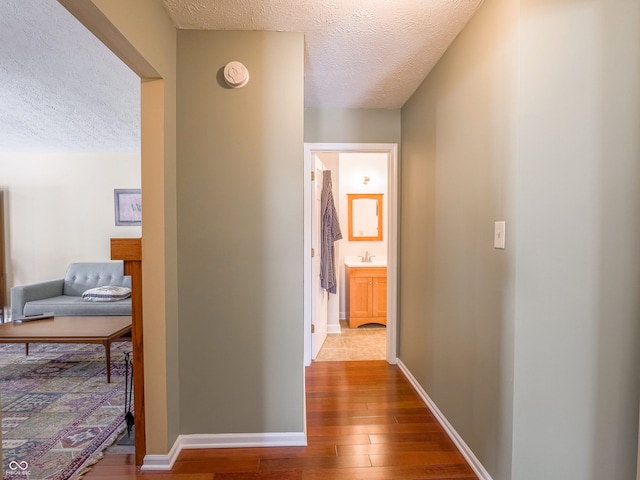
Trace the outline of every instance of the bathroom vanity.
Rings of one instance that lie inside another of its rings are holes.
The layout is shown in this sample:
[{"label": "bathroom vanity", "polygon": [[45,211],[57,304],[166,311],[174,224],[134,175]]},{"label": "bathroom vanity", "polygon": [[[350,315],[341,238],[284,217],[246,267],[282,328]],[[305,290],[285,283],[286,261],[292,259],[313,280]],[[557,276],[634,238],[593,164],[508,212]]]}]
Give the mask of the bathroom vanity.
[{"label": "bathroom vanity", "polygon": [[377,323],[386,325],[387,309],[387,266],[378,266],[374,263],[363,263],[357,266],[345,263],[346,303],[346,310],[348,314],[349,328],[355,328],[366,323]]}]

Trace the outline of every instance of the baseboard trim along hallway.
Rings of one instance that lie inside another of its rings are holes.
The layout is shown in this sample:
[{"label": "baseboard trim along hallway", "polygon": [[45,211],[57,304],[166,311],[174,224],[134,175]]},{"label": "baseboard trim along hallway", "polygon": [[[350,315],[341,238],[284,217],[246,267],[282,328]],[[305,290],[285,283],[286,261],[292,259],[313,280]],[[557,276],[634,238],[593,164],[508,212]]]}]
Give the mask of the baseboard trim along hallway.
[{"label": "baseboard trim along hallway", "polygon": [[492,480],[492,478],[469,447],[432,400],[418,382],[407,367],[398,358],[397,364],[401,371],[415,390],[431,411],[434,416],[463,456],[480,480]]},{"label": "baseboard trim along hallway", "polygon": [[146,455],[141,470],[158,470],[167,471],[171,470],[181,451],[185,449],[208,449],[231,448],[276,447],[285,447],[306,446],[307,442],[305,432],[286,432],[282,433],[259,433],[237,434],[202,434],[180,435],[167,455]]}]

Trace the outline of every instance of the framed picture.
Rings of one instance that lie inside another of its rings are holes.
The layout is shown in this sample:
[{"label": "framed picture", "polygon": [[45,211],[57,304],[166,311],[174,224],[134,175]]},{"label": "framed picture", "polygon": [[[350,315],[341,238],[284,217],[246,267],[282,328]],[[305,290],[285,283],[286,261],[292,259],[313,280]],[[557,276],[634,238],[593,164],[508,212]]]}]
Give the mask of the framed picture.
[{"label": "framed picture", "polygon": [[141,226],[142,214],[141,193],[141,189],[115,189],[114,192],[115,218],[115,226]]}]

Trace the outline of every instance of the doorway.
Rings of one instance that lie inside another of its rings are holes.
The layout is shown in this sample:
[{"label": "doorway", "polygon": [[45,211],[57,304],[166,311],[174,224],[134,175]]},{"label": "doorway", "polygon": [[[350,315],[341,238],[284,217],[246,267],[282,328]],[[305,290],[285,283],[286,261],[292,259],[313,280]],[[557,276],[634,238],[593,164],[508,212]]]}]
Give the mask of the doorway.
[{"label": "doorway", "polygon": [[[312,171],[315,176],[315,158],[325,154],[370,153],[385,154],[387,158],[388,220],[385,230],[388,237],[386,250],[387,264],[387,278],[388,284],[386,296],[387,310],[386,345],[386,361],[394,365],[397,360],[396,348],[397,328],[397,209],[398,205],[397,144],[322,144],[306,143],[304,149],[304,243],[305,253],[304,268],[305,274],[304,303],[304,353],[305,365],[309,367],[319,348],[317,343],[325,340],[312,333],[313,323],[313,314],[314,296],[312,272],[313,254],[312,213],[314,190],[317,186],[312,178]],[[346,226],[344,226],[343,235],[346,239]],[[326,333],[326,328],[321,330]]]}]

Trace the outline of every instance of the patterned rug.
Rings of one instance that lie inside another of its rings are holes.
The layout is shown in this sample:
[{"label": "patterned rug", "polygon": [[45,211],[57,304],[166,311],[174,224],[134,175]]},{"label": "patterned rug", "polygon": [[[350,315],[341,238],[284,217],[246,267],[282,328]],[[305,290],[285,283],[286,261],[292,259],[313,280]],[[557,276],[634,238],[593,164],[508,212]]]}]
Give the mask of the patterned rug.
[{"label": "patterned rug", "polygon": [[102,451],[116,440],[124,430],[125,374],[124,353],[131,350],[131,342],[116,342],[111,345],[111,383],[106,383],[105,351],[103,345],[46,344],[30,344],[28,357],[24,355],[24,344],[6,345],[0,344],[0,400],[2,415],[2,446],[4,479],[38,480],[43,479],[76,480],[102,456]]}]

